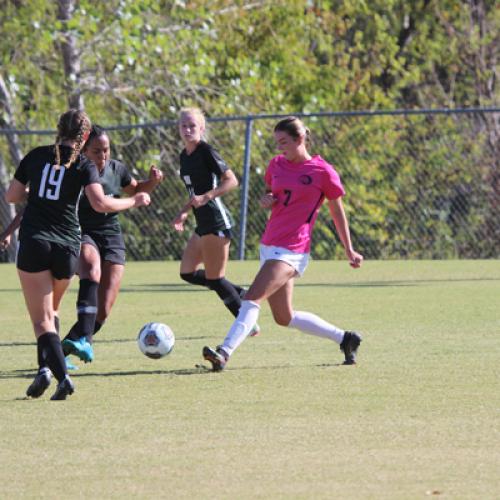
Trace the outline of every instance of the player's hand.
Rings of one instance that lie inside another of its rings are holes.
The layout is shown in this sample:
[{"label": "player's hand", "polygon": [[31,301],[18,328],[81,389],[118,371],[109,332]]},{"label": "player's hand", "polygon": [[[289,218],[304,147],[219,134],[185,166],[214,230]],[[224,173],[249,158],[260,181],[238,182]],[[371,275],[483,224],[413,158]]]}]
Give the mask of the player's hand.
[{"label": "player's hand", "polygon": [[266,193],[260,198],[259,203],[262,208],[267,209],[271,208],[273,204],[277,201],[275,197],[272,193]]},{"label": "player's hand", "polygon": [[149,174],[149,179],[153,181],[157,184],[158,184],[163,181],[164,177],[164,176],[163,172],[154,165],[151,165],[150,171]]},{"label": "player's hand", "polygon": [[151,200],[149,194],[144,192],[141,192],[134,195],[134,202],[135,200],[134,206],[136,207],[147,206],[150,204]]},{"label": "player's hand", "polygon": [[210,201],[211,197],[206,193],[202,195],[195,195],[191,198],[190,203],[191,207],[198,208],[205,205]]},{"label": "player's hand", "polygon": [[364,259],[362,255],[355,251],[351,249],[351,250],[346,251],[347,256],[349,260],[349,263],[352,268],[360,268]]},{"label": "player's hand", "polygon": [[188,217],[188,213],[186,212],[181,212],[181,213],[177,215],[175,219],[172,222],[174,229],[180,232],[184,231],[184,223]]},{"label": "player's hand", "polygon": [[2,233],[0,236],[0,250],[4,250],[7,249],[11,242],[11,234],[5,235]]}]

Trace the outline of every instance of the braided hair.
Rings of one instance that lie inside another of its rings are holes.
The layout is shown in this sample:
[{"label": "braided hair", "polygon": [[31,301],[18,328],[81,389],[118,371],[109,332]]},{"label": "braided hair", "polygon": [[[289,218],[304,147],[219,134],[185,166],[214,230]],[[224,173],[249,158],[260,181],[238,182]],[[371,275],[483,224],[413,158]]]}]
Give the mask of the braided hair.
[{"label": "braided hair", "polygon": [[91,123],[89,118],[83,110],[71,109],[61,115],[57,127],[57,134],[55,144],[56,165],[61,165],[60,146],[61,143],[66,140],[71,140],[75,142],[72,153],[68,161],[63,166],[68,169],[76,159],[84,145],[86,134],[91,130]]}]

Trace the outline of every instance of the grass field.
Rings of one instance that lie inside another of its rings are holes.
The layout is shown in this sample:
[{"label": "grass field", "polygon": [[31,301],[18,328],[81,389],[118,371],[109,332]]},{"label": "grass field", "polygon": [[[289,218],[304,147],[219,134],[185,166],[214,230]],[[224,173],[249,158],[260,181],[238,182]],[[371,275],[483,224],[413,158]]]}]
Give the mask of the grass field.
[{"label": "grass field", "polygon": [[[95,340],[96,360],[73,373],[76,391],[66,402],[49,402],[55,383],[40,400],[26,400],[23,395],[35,372],[36,347],[13,265],[0,265],[0,428],[0,498],[257,498],[414,499],[430,497],[484,499],[500,499],[500,270],[499,261],[369,262],[355,272],[344,262],[312,262],[303,278],[296,283],[295,308],[318,313],[338,326],[359,330],[364,336],[357,367],[341,367],[343,357],[336,344],[274,325],[266,304],[260,319],[263,334],[246,340],[223,373],[211,373],[200,367],[203,344],[214,346],[222,340],[232,319],[213,293],[180,283],[177,263],[130,263],[127,268],[122,291],[109,321]],[[174,351],[162,360],[150,360],[139,352],[135,339],[140,326],[149,320],[168,323],[177,335]],[[228,278],[247,285],[257,269],[257,262],[230,262]],[[64,300],[61,315],[63,331],[73,323],[76,281]]]}]

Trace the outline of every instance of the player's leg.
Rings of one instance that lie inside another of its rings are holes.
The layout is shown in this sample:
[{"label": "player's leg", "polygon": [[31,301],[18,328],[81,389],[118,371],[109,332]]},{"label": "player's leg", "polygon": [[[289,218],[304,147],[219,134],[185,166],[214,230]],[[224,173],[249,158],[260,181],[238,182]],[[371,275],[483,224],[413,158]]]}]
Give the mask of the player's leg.
[{"label": "player's leg", "polygon": [[290,322],[293,315],[293,307],[292,303],[293,299],[293,292],[295,280],[293,276],[283,286],[270,296],[268,298],[268,302],[275,321],[278,325],[287,326]]},{"label": "player's leg", "polygon": [[77,321],[71,328],[62,343],[65,355],[74,354],[84,361],[88,362],[93,360],[93,351],[87,339],[93,335],[96,320],[99,282],[101,278],[101,259],[99,251],[95,243],[91,239],[87,238],[81,246],[81,251],[78,265],[80,281],[77,302]]},{"label": "player's leg", "polygon": [[345,331],[329,323],[313,313],[293,310],[292,301],[292,289],[288,293],[286,302],[280,297],[284,290],[279,290],[277,293],[268,299],[275,321],[280,325],[297,329],[304,333],[315,336],[331,340],[339,344],[345,356],[345,360],[344,364],[356,364],[356,359],[357,349],[362,339],[356,332]]},{"label": "player's leg", "polygon": [[[51,272],[47,270],[35,273],[27,272],[18,269],[19,276],[25,300],[37,340],[37,344],[42,356],[43,364],[33,382],[27,390],[27,395],[33,397],[40,397],[50,384],[51,372],[55,375],[60,384],[67,379],[66,366],[60,340],[55,328],[53,304],[53,278]],[[61,283],[59,291],[63,293],[69,284],[69,279]],[[71,392],[74,390],[71,383]]]},{"label": "player's leg", "polygon": [[186,246],[183,252],[180,267],[180,278],[191,284],[208,287],[206,281],[205,270],[199,268],[203,261],[201,245],[201,238],[198,234],[193,233]]},{"label": "player's leg", "polygon": [[57,279],[53,278],[52,282],[53,292],[53,305],[54,317],[55,331],[59,334],[60,325],[59,316],[59,310],[62,299],[72,279]]},{"label": "player's leg", "polygon": [[203,350],[203,354],[204,358],[211,362],[214,370],[219,371],[223,369],[229,357],[233,353],[249,334],[253,326],[257,322],[260,310],[260,303],[274,294],[283,287],[293,278],[296,273],[295,269],[289,264],[283,261],[271,260],[267,260],[262,266],[246,294],[238,314],[221,346],[214,350],[206,346]]},{"label": "player's leg", "polygon": [[207,283],[210,289],[215,291],[226,307],[235,317],[237,316],[241,305],[241,294],[243,289],[235,285],[225,278],[226,267],[229,258],[230,238],[221,231],[219,235],[211,234],[206,234],[201,237],[201,245]]},{"label": "player's leg", "polygon": [[104,323],[108,317],[117,298],[120,288],[125,269],[124,264],[120,264],[106,260],[102,264],[102,274],[100,284],[98,291],[98,309],[96,321],[100,328]]}]

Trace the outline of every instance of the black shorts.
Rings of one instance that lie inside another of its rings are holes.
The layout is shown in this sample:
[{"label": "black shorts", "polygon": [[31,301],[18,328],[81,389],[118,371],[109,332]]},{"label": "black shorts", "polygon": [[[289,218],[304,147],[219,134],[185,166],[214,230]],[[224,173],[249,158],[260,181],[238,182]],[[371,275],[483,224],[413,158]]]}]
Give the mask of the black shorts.
[{"label": "black shorts", "polygon": [[50,270],[54,278],[59,280],[66,279],[70,279],[75,273],[77,268],[79,255],[79,248],[58,243],[46,240],[39,240],[28,236],[20,239],[16,260],[17,268],[28,273],[35,273]]},{"label": "black shorts", "polygon": [[220,230],[209,229],[205,230],[197,227],[195,228],[195,232],[199,237],[204,236],[210,234],[212,234],[219,237],[224,238],[232,239],[233,235],[232,229],[218,229]]},{"label": "black shorts", "polygon": [[94,246],[98,251],[103,261],[108,261],[116,264],[125,265],[125,245],[122,233],[111,235],[103,235],[98,232],[89,231],[82,234],[82,244],[85,243]]}]

